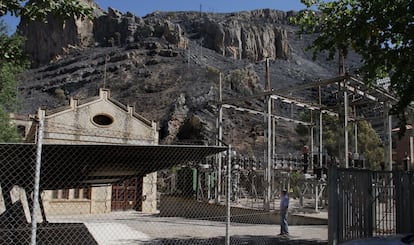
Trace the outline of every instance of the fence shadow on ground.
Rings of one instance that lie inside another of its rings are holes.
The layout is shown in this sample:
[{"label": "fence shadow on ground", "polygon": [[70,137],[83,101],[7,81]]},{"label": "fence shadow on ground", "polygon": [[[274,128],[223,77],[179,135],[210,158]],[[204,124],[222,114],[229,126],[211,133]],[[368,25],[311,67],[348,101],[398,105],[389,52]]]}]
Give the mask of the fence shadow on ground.
[{"label": "fence shadow on ground", "polygon": [[[53,245],[98,245],[98,244],[88,230],[84,224],[78,223],[38,223],[37,244],[42,245],[42,244]],[[1,229],[0,240],[0,245],[23,244],[30,244],[31,234],[31,224],[25,224],[19,226],[12,229]]]},{"label": "fence shadow on ground", "polygon": [[[281,244],[286,245],[327,245],[327,242],[312,240],[292,240],[287,237],[261,236],[232,236],[230,239],[230,244],[239,245],[237,244],[244,245],[246,244],[251,245],[277,245]],[[193,238],[185,239],[159,239],[143,242],[139,244],[152,245],[186,245],[190,244],[207,245],[221,245],[225,244],[225,237],[216,237],[218,238],[202,239]],[[135,244],[132,241],[131,244]]]}]

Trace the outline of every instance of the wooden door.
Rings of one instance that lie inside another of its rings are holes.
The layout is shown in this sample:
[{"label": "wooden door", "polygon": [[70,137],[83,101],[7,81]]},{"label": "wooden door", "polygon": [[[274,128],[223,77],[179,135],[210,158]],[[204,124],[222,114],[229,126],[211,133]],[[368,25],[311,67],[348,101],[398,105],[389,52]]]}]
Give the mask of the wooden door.
[{"label": "wooden door", "polygon": [[121,183],[112,185],[112,194],[111,207],[112,211],[123,210],[129,210],[133,209],[136,210],[140,205],[138,196],[142,191],[138,189],[139,178],[135,177],[127,180]]}]

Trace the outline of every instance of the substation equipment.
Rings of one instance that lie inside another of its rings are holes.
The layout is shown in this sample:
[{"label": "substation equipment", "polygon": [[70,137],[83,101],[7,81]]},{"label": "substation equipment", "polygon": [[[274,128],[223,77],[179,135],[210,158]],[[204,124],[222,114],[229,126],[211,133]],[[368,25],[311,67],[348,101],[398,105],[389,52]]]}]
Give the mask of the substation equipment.
[{"label": "substation equipment", "polygon": [[[227,162],[231,163],[231,201],[249,207],[261,207],[266,210],[274,209],[280,193],[282,189],[291,190],[292,175],[296,172],[300,176],[296,184],[296,191],[299,197],[301,207],[305,197],[312,199],[316,212],[326,199],[327,180],[326,171],[328,164],[334,164],[346,168],[365,168],[366,160],[364,154],[358,150],[358,121],[365,120],[377,128],[377,132],[383,142],[385,155],[383,162],[383,170],[392,170],[393,166],[392,155],[392,131],[393,123],[390,109],[393,103],[397,102],[397,98],[383,87],[372,85],[368,86],[354,76],[346,75],[325,80],[320,80],[316,82],[274,90],[269,89],[261,94],[225,100],[222,99],[221,76],[220,80],[217,117],[218,146],[222,146],[226,140],[223,139],[223,110],[227,109],[262,117],[265,130],[264,144],[266,149],[263,158],[248,158],[234,152],[232,160],[228,161],[225,155],[219,154],[218,158],[210,163],[199,173],[210,172],[208,176],[214,175],[216,182],[213,191],[211,184],[208,189],[209,198],[213,197],[219,202],[226,189],[226,173],[230,173]],[[303,125],[309,128],[310,136],[309,149],[304,149],[303,156],[299,157],[286,154],[276,154],[276,124],[279,120]],[[323,131],[323,113],[339,119],[338,131],[344,135],[338,135],[339,153],[339,158],[333,158],[328,156],[324,146]],[[309,122],[279,115],[275,105],[276,102],[309,111],[316,116],[316,120],[312,117]],[[317,98],[313,101],[305,101],[300,98],[292,96],[293,93],[310,89],[317,90]],[[263,110],[238,105],[239,102],[250,102],[259,99],[265,101]],[[350,142],[349,137],[350,125],[353,126],[354,141]],[[409,115],[413,118],[413,109],[411,105],[407,110]],[[413,142],[411,142],[410,157],[414,158]],[[309,165],[310,174],[307,168],[303,172],[304,162]],[[197,196],[203,195],[203,190],[199,188]]]}]

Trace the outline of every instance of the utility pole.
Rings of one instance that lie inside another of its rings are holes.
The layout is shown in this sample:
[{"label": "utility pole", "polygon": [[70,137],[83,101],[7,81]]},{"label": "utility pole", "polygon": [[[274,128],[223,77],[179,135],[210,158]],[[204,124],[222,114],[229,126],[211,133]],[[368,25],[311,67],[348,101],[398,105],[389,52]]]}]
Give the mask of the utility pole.
[{"label": "utility pole", "polygon": [[104,67],[104,79],[103,88],[106,88],[107,72],[107,63],[110,59],[109,55],[107,55],[105,56]]},{"label": "utility pole", "polygon": [[227,156],[228,154],[227,173],[227,184],[226,203],[226,232],[225,237],[226,235],[225,241],[225,245],[230,245],[230,236],[231,216],[231,197],[230,199],[231,193],[231,173],[232,165],[231,167],[232,157],[232,147],[230,144],[228,147],[228,151]]},{"label": "utility pole", "polygon": [[270,73],[269,71],[270,67],[269,69],[270,64],[269,63],[269,58],[266,58],[266,91],[269,92],[271,91],[270,80]]},{"label": "utility pole", "polygon": [[392,115],[390,115],[389,111],[391,106],[389,101],[384,102],[384,139],[385,145],[384,143],[385,151],[385,155],[384,164],[388,163],[388,167],[387,165],[385,170],[392,171]]},{"label": "utility pole", "polygon": [[[264,207],[265,211],[269,211],[270,209],[270,203],[272,190],[271,185],[271,180],[272,166],[271,162],[272,146],[272,122],[271,118],[272,110],[272,103],[271,105],[272,99],[270,94],[266,96],[267,108],[267,113],[265,113],[265,119],[264,117],[265,125],[267,122],[267,134],[265,138],[265,142],[267,146],[266,157],[267,164],[266,171],[266,193],[264,202]],[[269,63],[269,59],[267,58],[266,58],[266,91],[269,92],[271,91],[270,84]]]},{"label": "utility pole", "polygon": [[349,168],[349,156],[348,137],[349,139],[348,134],[348,95],[347,88],[348,87],[344,86],[344,142],[345,140],[344,144],[345,162],[345,167],[348,168]]},{"label": "utility pole", "polygon": [[338,75],[340,76],[344,76],[345,74],[345,62],[344,57],[345,59],[343,52],[343,50],[339,48],[338,51],[339,49],[338,53],[339,51],[338,57],[339,55],[338,59],[339,57],[338,63],[339,67],[338,68]]},{"label": "utility pole", "polygon": [[[319,153],[319,163],[320,171],[322,171],[323,159],[323,114],[321,110],[319,112]],[[318,86],[319,104],[319,106],[322,106],[321,93],[321,86]]]},{"label": "utility pole", "polygon": [[355,164],[355,160],[359,160],[360,159],[355,159],[357,157],[359,157],[358,150],[358,124],[356,118],[357,120],[357,113],[356,106],[354,106],[354,155],[354,166]]},{"label": "utility pole", "polygon": [[[347,82],[343,81],[344,84],[343,89],[343,100],[344,106],[343,111],[344,109],[343,120],[343,124],[342,124],[344,132],[344,150],[343,154],[344,154],[345,167],[348,168],[349,166],[349,158],[348,151],[349,153],[348,144],[348,98],[347,85],[346,87]],[[338,56],[339,60],[338,63],[339,67],[338,68],[338,74],[341,78],[341,76],[345,76],[345,64],[343,51],[340,47]],[[339,82],[339,86],[341,89],[341,82]],[[340,107],[339,110],[341,109]],[[340,153],[339,156],[341,155]]]},{"label": "utility pole", "polygon": [[314,164],[313,160],[314,150],[314,126],[312,125],[313,123],[313,115],[311,110],[311,121],[310,119],[311,126],[309,126],[310,130],[310,160],[309,158],[310,165],[310,169],[314,170]]}]

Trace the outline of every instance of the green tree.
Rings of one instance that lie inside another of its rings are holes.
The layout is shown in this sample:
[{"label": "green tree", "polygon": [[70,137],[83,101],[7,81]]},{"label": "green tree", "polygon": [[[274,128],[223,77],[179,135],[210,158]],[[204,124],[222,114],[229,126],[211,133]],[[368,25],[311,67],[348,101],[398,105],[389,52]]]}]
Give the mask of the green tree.
[{"label": "green tree", "polygon": [[15,125],[11,124],[9,116],[9,113],[8,113],[1,108],[0,109],[0,143],[4,143],[19,142],[22,140],[20,135],[18,133]]},{"label": "green tree", "polygon": [[398,102],[392,107],[392,113],[398,116],[403,130],[406,123],[405,111],[414,99],[414,56],[413,38],[414,28],[413,20],[414,12],[413,2],[409,0],[397,0],[393,1],[383,0],[340,0],[334,1],[312,0],[300,0],[307,8],[291,19],[295,23],[301,26],[301,33],[320,33],[311,45],[314,52],[314,57],[321,52],[327,51],[331,59],[339,53],[341,57],[346,57],[350,48],[362,56],[363,62],[360,72],[367,83],[372,83],[379,78],[389,77],[391,81],[390,89],[398,95]]},{"label": "green tree", "polygon": [[78,0],[31,0],[28,2],[25,0],[9,0],[5,1],[1,1],[0,6],[0,16],[3,16],[7,14],[10,14],[17,17],[22,17],[26,18],[30,20],[38,20],[45,21],[47,16],[50,14],[62,19],[67,19],[73,17],[79,18],[90,17],[92,13],[92,8]]},{"label": "green tree", "polygon": [[13,64],[17,66],[23,66],[27,65],[27,58],[23,50],[24,38],[17,34],[10,36],[7,33],[8,28],[4,21],[0,19],[0,64],[7,63]]},{"label": "green tree", "polygon": [[[384,149],[382,146],[381,140],[376,132],[372,127],[370,123],[366,121],[357,121],[358,133],[357,137],[358,147],[358,153],[364,155],[366,160],[366,167],[372,169],[379,169],[380,164],[384,159]],[[343,147],[344,142],[343,137],[344,133],[343,129],[338,129],[339,122],[338,118],[326,115],[323,115],[323,138],[324,144],[328,152],[329,153],[334,156],[338,156],[339,152],[339,147]],[[353,151],[354,134],[352,132],[352,123],[348,128],[348,137],[349,151]]]},{"label": "green tree", "polygon": [[[15,126],[10,122],[9,113],[16,111],[18,105],[17,94],[17,90],[18,84],[17,75],[28,68],[28,60],[23,50],[24,38],[17,34],[10,36],[7,33],[7,26],[2,19],[0,21],[0,142],[14,142],[19,141],[21,137],[18,134]],[[47,16],[52,15],[56,18],[63,20],[74,17],[78,18],[91,17],[93,9],[78,0],[32,0],[27,2],[26,0],[9,0],[5,1],[0,1],[0,17],[9,14],[17,17],[21,17],[33,21],[46,21]]]},{"label": "green tree", "polygon": [[[359,152],[364,154],[367,162],[367,167],[373,169],[380,169],[380,163],[384,161],[385,154],[384,149],[381,144],[381,141],[378,135],[375,131],[367,121],[360,121],[357,123],[358,127],[358,148]],[[351,133],[351,141],[353,137]]]},{"label": "green tree", "polygon": [[23,52],[24,38],[16,34],[9,36],[7,34],[7,25],[0,19],[0,106],[0,142],[14,142],[19,141],[21,137],[18,134],[15,125],[11,124],[9,116],[9,112],[17,111],[16,110],[18,106],[17,93],[17,88],[18,84],[16,76],[28,67],[28,62]]},{"label": "green tree", "polygon": [[[364,154],[367,163],[366,167],[373,169],[379,169],[380,164],[384,159],[384,149],[381,144],[381,141],[378,135],[372,127],[370,123],[366,121],[357,121],[358,133],[358,154]],[[329,155],[337,157],[339,156],[339,147],[343,147],[344,143],[342,139],[344,133],[343,129],[339,129],[338,126],[340,123],[337,117],[335,117],[323,114],[323,145]],[[309,137],[309,130],[307,126],[298,125],[295,129],[299,136],[304,137]],[[352,142],[354,142],[354,135],[352,134],[351,125],[348,129],[349,141],[350,149],[352,149]],[[300,116],[303,121],[310,121],[310,113],[302,113]]]},{"label": "green tree", "polygon": [[[28,2],[24,0],[9,0],[0,2],[0,17],[9,14],[13,16],[20,17],[33,21],[46,21],[47,16],[52,15],[58,19],[65,20],[74,17],[79,18],[92,17],[92,13],[93,9],[85,4],[80,2],[79,0],[32,0]],[[11,38],[2,39],[0,43],[0,61],[21,62],[19,61],[27,62],[22,58],[24,53],[20,45],[20,40],[15,39],[22,39],[17,34]],[[7,35],[7,26],[5,26],[3,22],[0,28],[1,35]]]}]

